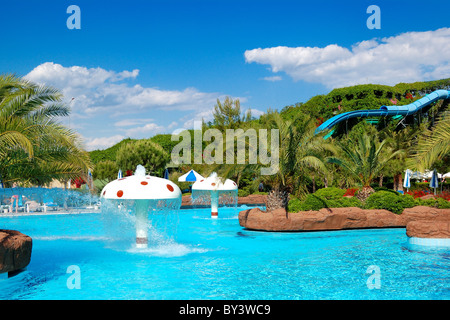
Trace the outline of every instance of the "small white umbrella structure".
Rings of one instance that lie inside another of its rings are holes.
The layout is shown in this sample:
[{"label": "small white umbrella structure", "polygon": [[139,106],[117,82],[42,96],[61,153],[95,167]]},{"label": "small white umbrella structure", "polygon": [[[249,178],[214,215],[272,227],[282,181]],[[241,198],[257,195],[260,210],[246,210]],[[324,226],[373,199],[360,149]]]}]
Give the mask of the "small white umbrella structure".
[{"label": "small white umbrella structure", "polygon": [[183,175],[178,178],[178,181],[181,182],[194,182],[204,179],[206,179],[198,173],[192,169],[190,171]]},{"label": "small white umbrella structure", "polygon": [[411,179],[413,179],[420,180],[425,178],[424,174],[420,172],[416,171],[415,171],[411,173]]},{"label": "small white umbrella structure", "polygon": [[430,182],[430,187],[433,188],[434,188],[434,193],[436,196],[436,190],[438,187],[438,174],[435,168],[432,173],[431,179]]},{"label": "small white umbrella structure", "polygon": [[408,169],[407,168],[405,175],[403,187],[407,189],[408,192],[409,190],[409,189],[411,186],[411,181],[410,183],[411,177],[411,171]]},{"label": "small white umbrella structure", "polygon": [[229,179],[226,179],[223,183],[221,178],[217,176],[217,173],[213,173],[208,177],[195,182],[192,187],[192,198],[195,203],[197,199],[210,200],[211,210],[211,218],[218,218],[218,209],[221,196],[227,199],[221,202],[227,202],[232,203],[237,200],[237,192],[238,188],[236,183]]},{"label": "small white umbrella structure", "polygon": [[178,210],[181,205],[181,191],[178,186],[169,180],[144,174],[146,169],[139,164],[134,175],[112,181],[105,186],[101,193],[101,197],[105,199],[120,200],[120,202],[130,201],[134,206],[136,218],[136,248],[146,248],[148,245],[148,226],[147,228],[149,210],[153,210],[158,206],[166,206]]},{"label": "small white umbrella structure", "polygon": [[441,178],[442,176],[442,174],[437,173],[437,171],[435,170],[431,171],[426,171],[425,175],[424,173],[424,178],[431,179],[433,177],[434,171],[436,171],[436,174],[437,178]]}]

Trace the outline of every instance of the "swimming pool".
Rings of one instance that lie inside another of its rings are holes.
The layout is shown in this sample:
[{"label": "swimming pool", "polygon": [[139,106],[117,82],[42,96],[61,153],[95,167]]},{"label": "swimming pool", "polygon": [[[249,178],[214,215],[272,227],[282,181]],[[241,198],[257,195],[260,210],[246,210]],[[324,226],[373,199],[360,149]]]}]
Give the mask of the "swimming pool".
[{"label": "swimming pool", "polygon": [[[31,262],[25,271],[13,277],[0,280],[0,299],[168,299],[173,300],[196,299],[231,299],[270,300],[313,299],[424,299],[437,300],[450,298],[450,249],[425,247],[407,244],[406,229],[358,230],[300,233],[271,233],[246,230],[239,225],[237,216],[239,209],[223,208],[218,219],[210,219],[210,209],[196,209],[180,210],[178,214],[175,240],[152,245],[147,249],[135,249],[132,238],[133,234],[127,226],[109,228],[102,213],[9,217],[0,217],[0,228],[19,230],[33,238],[33,250]],[[76,267],[80,287],[71,289],[69,283],[73,274],[71,265]]]}]

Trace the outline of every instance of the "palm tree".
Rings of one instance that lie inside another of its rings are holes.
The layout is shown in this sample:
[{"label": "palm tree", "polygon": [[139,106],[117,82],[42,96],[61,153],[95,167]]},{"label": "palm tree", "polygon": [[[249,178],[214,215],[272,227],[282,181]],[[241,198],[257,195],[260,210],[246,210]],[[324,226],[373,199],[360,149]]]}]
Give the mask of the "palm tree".
[{"label": "palm tree", "polygon": [[432,168],[434,163],[438,160],[443,158],[450,153],[450,116],[447,112],[444,117],[438,120],[432,130],[427,130],[420,136],[418,144],[415,147],[415,151],[412,157],[408,161],[409,166],[420,171]]},{"label": "palm tree", "polygon": [[406,165],[406,160],[410,154],[413,146],[416,141],[418,134],[422,131],[422,126],[409,126],[401,130],[395,131],[390,128],[386,128],[380,132],[380,137],[386,140],[387,147],[393,152],[398,151],[397,155],[390,160],[388,165],[385,168],[386,173],[394,177],[394,191],[403,190],[402,177],[404,171],[408,168]]},{"label": "palm tree", "polygon": [[323,173],[327,171],[325,164],[326,156],[336,151],[333,144],[329,143],[324,140],[322,135],[315,135],[314,133],[316,126],[315,120],[308,116],[300,115],[290,120],[285,120],[279,113],[275,112],[269,115],[269,123],[274,128],[279,130],[280,139],[278,171],[273,175],[259,177],[264,182],[272,186],[272,193],[269,197],[267,206],[269,211],[278,207],[286,207],[289,200],[289,194],[293,193],[300,195],[307,192],[306,184],[307,178],[313,170]]},{"label": "palm tree", "polygon": [[[245,164],[236,162],[232,164],[226,163],[210,167],[209,169],[218,172],[222,177],[239,179],[244,173],[255,176],[253,182],[255,187],[261,182],[271,187],[272,191],[269,193],[266,208],[269,211],[279,208],[287,208],[290,194],[294,193],[298,196],[307,192],[306,185],[308,181],[307,177],[313,172],[326,173],[325,159],[330,153],[335,151],[333,144],[326,142],[321,135],[313,135],[317,124],[310,117],[300,114],[292,119],[286,120],[277,112],[269,110],[261,125],[260,129],[278,129],[279,141],[278,146],[270,146],[271,142],[259,139],[259,147],[263,144],[264,149],[269,152],[274,147],[278,150],[278,156],[275,173],[270,175],[260,175],[260,169],[267,166],[260,161],[256,164],[250,162],[248,157],[250,153],[246,153]],[[245,147],[249,150],[255,151],[256,146],[247,141]],[[251,128],[257,130],[257,124],[253,123]],[[273,159],[274,154],[267,155]]]},{"label": "palm tree", "polygon": [[13,75],[0,75],[0,177],[8,186],[17,181],[23,184],[34,184],[43,185],[54,179],[63,180],[79,177],[85,177],[91,165],[88,153],[82,149],[79,136],[72,130],[67,128],[58,122],[58,118],[67,116],[70,110],[62,101],[62,94],[56,89],[41,85],[37,85]]},{"label": "palm tree", "polygon": [[360,182],[362,186],[362,190],[358,194],[358,198],[363,201],[372,193],[374,192],[370,185],[373,179],[379,176],[379,174],[389,160],[396,156],[400,151],[391,152],[391,150],[386,150],[386,140],[379,142],[377,137],[373,135],[369,135],[364,131],[353,144],[338,143],[339,150],[339,155],[334,157],[329,157],[328,160],[331,163],[335,163],[341,167],[349,174]]}]

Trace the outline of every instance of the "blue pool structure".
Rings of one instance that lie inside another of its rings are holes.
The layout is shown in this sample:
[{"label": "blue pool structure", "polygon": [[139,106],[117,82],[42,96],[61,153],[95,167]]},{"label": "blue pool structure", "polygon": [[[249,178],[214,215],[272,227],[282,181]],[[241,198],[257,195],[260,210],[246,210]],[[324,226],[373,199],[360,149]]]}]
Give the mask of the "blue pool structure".
[{"label": "blue pool structure", "polygon": [[377,110],[361,110],[351,111],[339,114],[327,120],[315,129],[315,135],[323,131],[331,129],[339,123],[353,118],[372,117],[382,117],[384,116],[401,117],[415,114],[424,108],[439,100],[450,99],[450,91],[446,90],[436,90],[420,99],[417,100],[409,104],[401,106],[396,105],[388,106],[382,106]]},{"label": "blue pool structure", "polygon": [[150,236],[148,248],[136,249],[132,217],[108,215],[103,212],[62,214],[0,215],[0,228],[17,230],[33,238],[32,260],[24,271],[12,277],[0,279],[0,300],[90,299],[124,300],[137,299],[168,300],[218,299],[285,300],[321,299],[334,300],[378,300],[405,299],[446,300],[450,298],[450,251],[448,247],[414,245],[409,243],[404,228],[306,232],[262,232],[245,229],[238,224],[238,212],[249,208],[247,206],[223,208],[218,219],[211,219],[209,208],[182,209],[171,215],[172,223],[163,222],[166,230],[156,232]]}]

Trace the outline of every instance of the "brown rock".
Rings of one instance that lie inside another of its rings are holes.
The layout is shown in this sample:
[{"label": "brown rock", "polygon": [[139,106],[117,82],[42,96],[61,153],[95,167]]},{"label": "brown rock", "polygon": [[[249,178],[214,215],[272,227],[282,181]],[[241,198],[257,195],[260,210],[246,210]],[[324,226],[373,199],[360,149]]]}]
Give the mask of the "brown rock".
[{"label": "brown rock", "polygon": [[239,212],[239,222],[241,226],[246,225],[252,225],[251,229],[259,230],[276,231],[280,231],[290,227],[290,223],[289,219],[286,219],[286,211],[283,209],[279,209],[269,212],[263,211],[258,208],[254,208]]},{"label": "brown rock", "polygon": [[386,210],[378,209],[364,210],[356,207],[344,208],[332,208],[322,209],[318,211],[312,211],[292,213],[288,213],[283,209],[278,209],[271,212],[266,212],[256,208],[239,212],[239,222],[241,226],[249,229],[271,231],[297,231],[330,230],[369,228],[404,227],[410,222],[423,220],[436,221],[450,221],[450,209],[439,209],[428,207],[419,206],[413,208],[405,209],[401,216]]},{"label": "brown rock", "polygon": [[401,216],[404,220],[405,226],[409,222],[413,221],[422,220],[450,220],[450,209],[439,209],[431,207],[423,206],[418,206],[406,209],[402,212]]},{"label": "brown rock", "polygon": [[188,206],[192,205],[191,200],[191,196],[189,195],[185,195],[187,196],[182,196],[182,206]]},{"label": "brown rock", "polygon": [[289,213],[282,209],[278,209],[271,212],[264,212],[257,208],[243,211],[239,213],[239,221],[240,225],[249,229],[272,231],[302,231],[325,230],[333,230],[363,228],[394,227],[404,227],[404,223],[400,216],[385,210],[365,210],[356,208],[335,208],[323,209],[316,211]]},{"label": "brown rock", "polygon": [[436,196],[432,194],[429,194],[425,195],[421,197],[419,198],[421,199],[425,199],[423,200],[428,199],[435,199],[436,197]]},{"label": "brown rock", "polygon": [[21,233],[17,231],[11,230],[0,230],[0,273],[15,271],[26,267],[29,263],[31,259],[32,243],[32,239],[28,236]]},{"label": "brown rock", "polygon": [[265,195],[252,194],[245,197],[238,197],[238,204],[247,204],[260,205],[264,205],[267,197],[266,195]]},{"label": "brown rock", "polygon": [[440,220],[434,221],[421,220],[417,221],[412,221],[406,224],[406,232],[409,237],[428,238],[450,238],[450,221]]}]

